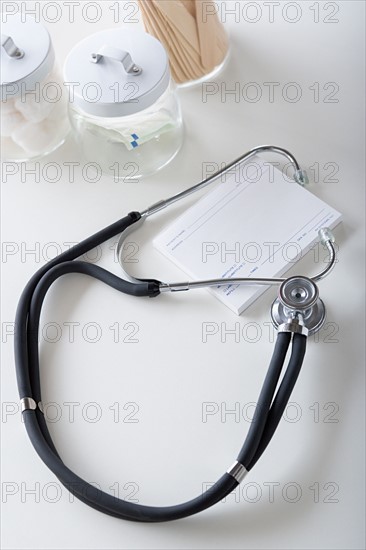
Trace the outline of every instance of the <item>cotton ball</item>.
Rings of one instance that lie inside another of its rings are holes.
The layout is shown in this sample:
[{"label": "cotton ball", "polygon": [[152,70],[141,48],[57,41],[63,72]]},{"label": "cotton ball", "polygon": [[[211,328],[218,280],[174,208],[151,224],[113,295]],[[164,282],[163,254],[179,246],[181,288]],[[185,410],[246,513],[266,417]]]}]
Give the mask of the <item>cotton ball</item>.
[{"label": "cotton ball", "polygon": [[1,135],[5,137],[10,137],[12,134],[14,132],[21,128],[26,122],[22,115],[16,111],[10,111],[6,113],[2,112],[1,115]]},{"label": "cotton ball", "polygon": [[42,93],[38,94],[37,98],[37,94],[27,93],[26,94],[18,97],[15,101],[15,106],[18,111],[23,115],[26,120],[32,123],[37,123],[41,122],[47,118],[55,105],[51,102],[50,102],[43,98]]},{"label": "cotton ball", "polygon": [[18,97],[15,102],[15,106],[29,122],[36,123],[44,121],[61,103],[65,104],[64,96],[66,93],[66,89],[64,89],[56,71],[52,71],[43,81],[37,84],[34,92],[30,91],[23,94],[22,97]]},{"label": "cotton ball", "polygon": [[11,136],[14,142],[25,150],[29,155],[35,156],[40,155],[52,147],[52,143],[54,139],[54,129],[46,123],[38,123],[26,122],[22,127],[18,127],[12,134]]},{"label": "cotton ball", "polygon": [[10,98],[5,101],[1,101],[0,106],[1,115],[7,114],[16,111],[15,104],[15,100],[14,98]]}]

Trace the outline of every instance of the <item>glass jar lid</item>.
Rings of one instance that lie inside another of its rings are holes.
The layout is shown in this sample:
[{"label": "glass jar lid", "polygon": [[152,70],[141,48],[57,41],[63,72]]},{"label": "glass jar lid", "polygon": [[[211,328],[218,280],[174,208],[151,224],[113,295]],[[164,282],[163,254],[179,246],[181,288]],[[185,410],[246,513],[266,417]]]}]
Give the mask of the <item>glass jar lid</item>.
[{"label": "glass jar lid", "polygon": [[126,116],[137,113],[153,105],[167,89],[170,81],[170,71],[167,53],[159,41],[146,32],[119,28],[99,32],[88,37],[76,45],[69,54],[66,60],[64,68],[64,78],[68,86],[72,87],[73,92],[70,96],[70,100],[87,113],[95,116],[106,117]]},{"label": "glass jar lid", "polygon": [[52,69],[54,62],[54,53],[50,36],[46,28],[39,23],[37,23],[33,17],[27,16],[23,21],[19,15],[11,15],[6,22],[2,23],[1,36],[1,100],[5,100],[11,97],[17,96],[27,91],[34,90],[36,83],[42,81]]}]

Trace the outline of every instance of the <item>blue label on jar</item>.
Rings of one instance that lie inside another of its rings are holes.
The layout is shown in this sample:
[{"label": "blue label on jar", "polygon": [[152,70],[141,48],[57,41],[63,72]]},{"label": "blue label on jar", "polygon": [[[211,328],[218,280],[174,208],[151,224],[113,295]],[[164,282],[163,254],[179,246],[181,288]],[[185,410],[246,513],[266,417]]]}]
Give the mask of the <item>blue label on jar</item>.
[{"label": "blue label on jar", "polygon": [[139,136],[136,134],[131,134],[131,136],[133,139],[133,141],[131,141],[131,145],[134,149],[135,148],[139,146],[139,144],[137,140],[139,139]]}]

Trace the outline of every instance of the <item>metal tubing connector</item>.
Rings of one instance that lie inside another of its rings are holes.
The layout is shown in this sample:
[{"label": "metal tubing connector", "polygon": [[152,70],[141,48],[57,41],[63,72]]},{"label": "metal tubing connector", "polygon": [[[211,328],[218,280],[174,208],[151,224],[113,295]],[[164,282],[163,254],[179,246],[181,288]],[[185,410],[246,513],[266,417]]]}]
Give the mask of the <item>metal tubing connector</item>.
[{"label": "metal tubing connector", "polygon": [[277,330],[280,334],[280,332],[289,332],[295,334],[300,334],[307,337],[310,331],[305,327],[304,322],[302,316],[299,314],[292,318],[288,319],[288,321],[278,326]]},{"label": "metal tubing connector", "polygon": [[37,408],[37,404],[33,398],[29,397],[25,397],[20,400],[21,410],[21,412],[23,412],[27,410],[36,410]]},{"label": "metal tubing connector", "polygon": [[240,484],[241,482],[249,472],[246,469],[242,464],[237,461],[227,470],[227,473],[233,477]]}]

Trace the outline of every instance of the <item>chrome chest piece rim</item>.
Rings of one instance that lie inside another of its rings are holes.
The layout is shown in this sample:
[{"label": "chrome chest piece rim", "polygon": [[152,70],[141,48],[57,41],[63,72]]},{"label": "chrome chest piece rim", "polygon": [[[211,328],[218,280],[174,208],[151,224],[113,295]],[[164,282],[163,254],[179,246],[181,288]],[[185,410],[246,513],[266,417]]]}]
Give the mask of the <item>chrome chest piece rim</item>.
[{"label": "chrome chest piece rim", "polygon": [[283,282],[280,287],[278,297],[272,305],[271,314],[273,324],[276,328],[294,318],[299,314],[302,316],[304,325],[308,330],[310,335],[319,331],[325,322],[326,312],[323,301],[319,297],[319,293],[317,285],[310,279],[306,277],[295,276],[288,279]]}]

